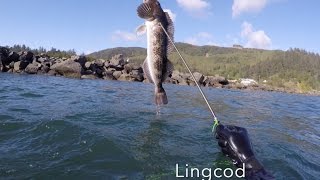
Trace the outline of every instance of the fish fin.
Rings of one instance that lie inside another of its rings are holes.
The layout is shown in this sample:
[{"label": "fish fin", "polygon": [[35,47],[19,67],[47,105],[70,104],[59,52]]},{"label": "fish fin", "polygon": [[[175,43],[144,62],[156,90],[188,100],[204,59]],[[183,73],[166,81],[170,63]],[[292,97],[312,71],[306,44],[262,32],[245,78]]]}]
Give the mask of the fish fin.
[{"label": "fish fin", "polygon": [[153,83],[152,77],[150,72],[149,69],[147,57],[144,62],[142,67],[143,69],[144,74],[147,79],[150,83]]},{"label": "fish fin", "polygon": [[164,82],[169,76],[170,75],[171,75],[174,69],[174,67],[170,60],[167,60],[166,69],[166,71],[163,77],[162,82]]},{"label": "fish fin", "polygon": [[153,15],[154,9],[152,7],[150,3],[145,3],[141,4],[139,7],[138,5],[137,12],[138,16],[141,18],[145,19],[149,19],[153,17]]},{"label": "fish fin", "polygon": [[166,93],[164,89],[162,88],[164,87],[156,87],[155,92],[155,104],[159,106],[159,105],[163,105],[168,104],[168,101]]},{"label": "fish fin", "polygon": [[136,33],[139,37],[140,36],[146,33],[147,29],[145,24],[144,24],[140,25],[140,26],[136,28]]},{"label": "fish fin", "polygon": [[[168,22],[167,31],[169,36],[172,40],[174,43],[174,24],[168,12],[165,12],[167,21]],[[172,45],[171,41],[169,41],[167,47],[167,53],[169,54],[173,52],[174,48],[173,43]]]}]

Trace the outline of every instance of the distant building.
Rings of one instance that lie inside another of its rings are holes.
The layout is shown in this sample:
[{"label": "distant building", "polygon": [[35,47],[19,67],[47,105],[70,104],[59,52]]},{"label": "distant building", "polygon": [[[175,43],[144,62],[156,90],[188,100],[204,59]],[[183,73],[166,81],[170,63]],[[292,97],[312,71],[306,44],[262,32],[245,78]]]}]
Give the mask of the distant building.
[{"label": "distant building", "polygon": [[244,47],[240,45],[236,44],[235,45],[234,43],[233,48],[238,49],[244,49]]}]

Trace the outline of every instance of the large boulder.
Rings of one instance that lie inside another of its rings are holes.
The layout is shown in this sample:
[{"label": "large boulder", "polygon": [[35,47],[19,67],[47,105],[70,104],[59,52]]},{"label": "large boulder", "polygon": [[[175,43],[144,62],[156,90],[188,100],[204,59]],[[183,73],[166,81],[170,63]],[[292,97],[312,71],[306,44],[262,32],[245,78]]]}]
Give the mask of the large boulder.
[{"label": "large boulder", "polygon": [[115,71],[114,70],[113,75],[116,79],[119,79],[122,74],[122,72],[120,71]]},{"label": "large boulder", "polygon": [[180,86],[181,85],[189,85],[188,80],[184,78],[181,78],[177,79],[177,80]]},{"label": "large boulder", "polygon": [[37,74],[38,71],[40,67],[39,66],[37,63],[31,63],[33,64],[29,64],[25,69],[25,72],[29,74]]},{"label": "large boulder", "polygon": [[124,67],[125,72],[128,74],[134,70],[139,70],[142,74],[143,71],[141,66],[134,63],[127,63],[129,64],[125,64]]},{"label": "large boulder", "polygon": [[117,79],[120,81],[135,81],[135,77],[134,79],[131,75],[127,74],[123,74]]},{"label": "large boulder", "polygon": [[[200,74],[202,73],[196,72],[194,73],[193,74],[197,82],[201,85],[203,84],[204,80],[205,76],[204,78],[204,75]],[[192,77],[191,80],[193,81]]]},{"label": "large boulder", "polygon": [[66,77],[77,78],[81,78],[82,72],[84,71],[80,63],[73,60],[74,59],[69,59],[69,60],[58,63],[53,65],[51,68],[53,70],[59,74],[60,74]]},{"label": "large boulder", "polygon": [[[30,63],[31,62],[23,61],[18,61],[20,62],[19,67],[20,70],[24,70]],[[16,63],[17,63],[17,62],[16,61]]]},{"label": "large boulder", "polygon": [[207,76],[204,81],[204,85],[207,86],[218,86],[225,85],[229,84],[228,80],[224,77],[218,76]]},{"label": "large boulder", "polygon": [[89,70],[93,70],[93,68],[94,64],[91,62],[86,62],[85,65],[85,69]]},{"label": "large boulder", "polygon": [[8,60],[12,62],[16,62],[19,61],[19,57],[20,57],[18,53],[11,51],[8,56]]},{"label": "large boulder", "polygon": [[133,70],[130,74],[133,79],[134,77],[134,81],[137,81],[142,82],[144,79],[143,73],[142,73],[138,70]]},{"label": "large boulder", "polygon": [[125,65],[125,61],[122,54],[117,55],[113,56],[110,62],[110,65],[117,67],[120,66],[124,66]]},{"label": "large boulder", "polygon": [[8,48],[4,47],[0,47],[0,61],[1,61],[3,66],[8,65],[12,62],[8,60],[9,50]]},{"label": "large boulder", "polygon": [[97,59],[99,60],[95,60],[94,63],[96,66],[100,67],[104,67],[104,65],[106,61],[102,59]]},{"label": "large boulder", "polygon": [[23,62],[33,63],[31,62],[33,62],[33,58],[34,54],[30,51],[26,51],[28,52],[24,52],[20,55],[19,60]]},{"label": "large boulder", "polygon": [[33,58],[34,54],[30,51],[26,52],[22,52],[22,53],[19,58],[20,64],[20,70],[24,70],[29,64],[33,62]]},{"label": "large boulder", "polygon": [[113,71],[105,71],[107,72],[103,72],[103,79],[106,80],[117,80],[113,75]]},{"label": "large boulder", "polygon": [[52,76],[56,76],[57,74],[58,73],[54,70],[49,70],[47,74],[47,75]]},{"label": "large boulder", "polygon": [[20,63],[22,62],[19,61],[17,62],[15,62],[14,65],[14,71],[16,72],[20,72]]},{"label": "large boulder", "polygon": [[176,84],[180,83],[178,81],[178,80],[170,78],[169,76],[165,81],[165,83]]},{"label": "large boulder", "polygon": [[41,63],[45,63],[50,62],[50,59],[46,57],[39,57],[37,60],[37,62]]},{"label": "large boulder", "polygon": [[71,61],[77,62],[83,67],[85,67],[85,63],[87,62],[87,58],[84,56],[72,56],[71,59]]},{"label": "large boulder", "polygon": [[45,74],[49,72],[50,71],[50,67],[46,65],[42,65],[42,66],[38,72],[38,74]]}]

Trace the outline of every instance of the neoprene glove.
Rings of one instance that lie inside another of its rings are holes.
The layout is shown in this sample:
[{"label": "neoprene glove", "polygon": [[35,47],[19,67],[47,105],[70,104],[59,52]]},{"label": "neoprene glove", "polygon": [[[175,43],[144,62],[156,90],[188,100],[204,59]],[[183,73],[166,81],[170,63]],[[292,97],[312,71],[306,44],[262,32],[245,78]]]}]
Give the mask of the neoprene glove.
[{"label": "neoprene glove", "polygon": [[233,163],[238,167],[242,167],[245,163],[246,175],[246,179],[273,179],[273,176],[269,174],[265,171],[263,167],[260,163],[256,158],[252,150],[250,140],[246,129],[241,127],[226,125],[227,126],[222,125],[218,125],[216,129],[216,138],[218,139],[218,143],[222,150],[223,154],[232,159]]}]

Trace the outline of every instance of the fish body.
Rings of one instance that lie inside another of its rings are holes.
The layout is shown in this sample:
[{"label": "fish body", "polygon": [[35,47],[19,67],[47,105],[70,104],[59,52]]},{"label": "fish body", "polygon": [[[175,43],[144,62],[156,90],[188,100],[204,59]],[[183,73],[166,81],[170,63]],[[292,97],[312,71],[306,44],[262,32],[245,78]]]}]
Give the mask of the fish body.
[{"label": "fish body", "polygon": [[163,30],[160,24],[161,23],[173,40],[173,31],[174,33],[173,23],[168,13],[163,11],[160,4],[157,0],[144,0],[144,3],[137,8],[138,16],[146,20],[145,24],[138,28],[137,32],[141,34],[146,30],[147,36],[147,56],[143,64],[143,69],[146,77],[150,82],[154,84],[155,88],[155,104],[160,105],[167,104],[168,102],[167,96],[162,84],[166,79],[173,71],[173,64],[169,61],[168,56],[172,48],[172,46],[166,34]]}]

